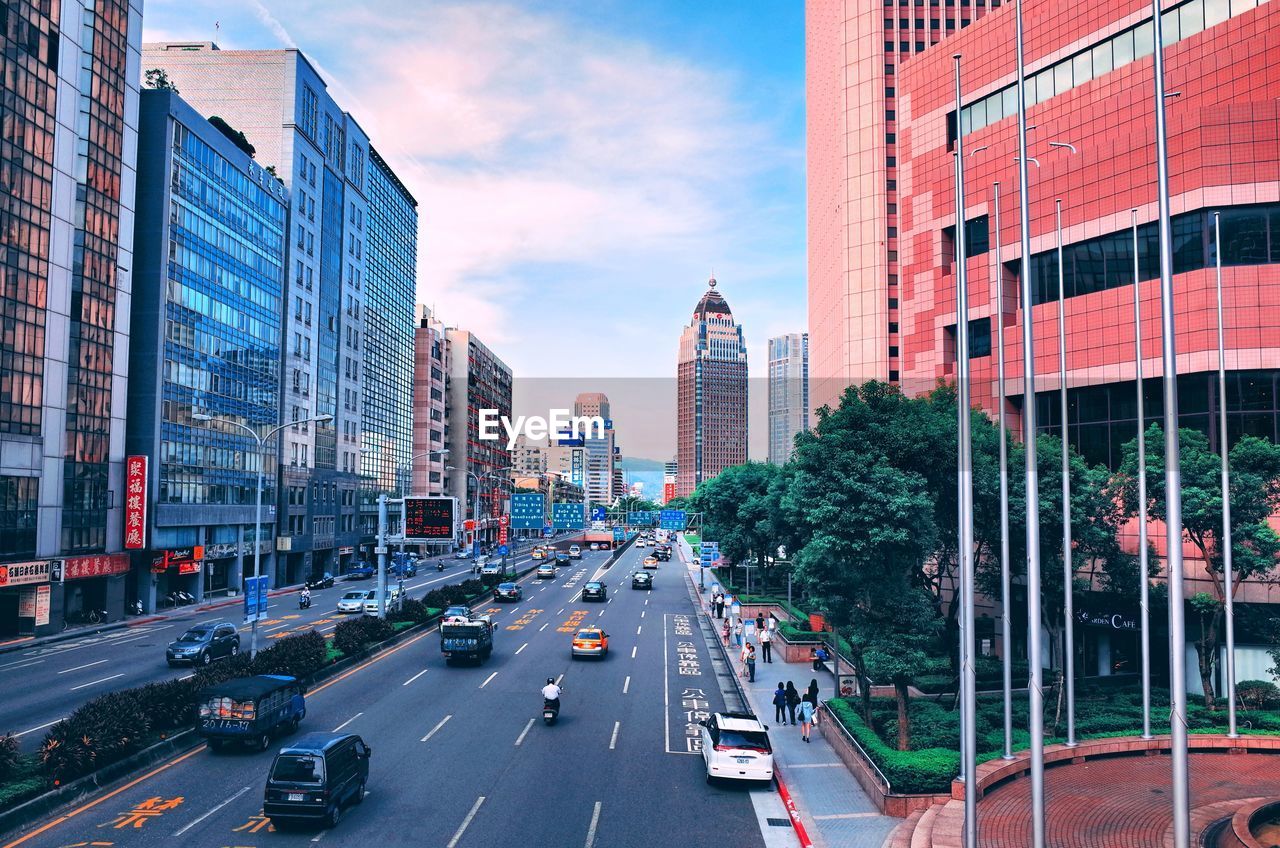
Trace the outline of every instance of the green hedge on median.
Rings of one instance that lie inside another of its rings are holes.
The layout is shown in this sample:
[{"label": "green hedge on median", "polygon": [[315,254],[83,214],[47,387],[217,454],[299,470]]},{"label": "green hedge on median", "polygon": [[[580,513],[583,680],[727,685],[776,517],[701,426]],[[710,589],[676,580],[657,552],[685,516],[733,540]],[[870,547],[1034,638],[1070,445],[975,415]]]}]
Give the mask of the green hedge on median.
[{"label": "green hedge on median", "polygon": [[889,781],[893,793],[949,793],[952,779],[959,771],[959,752],[942,748],[930,748],[901,752],[887,743],[863,721],[852,703],[842,699],[826,700],[826,705],[864,750]]}]

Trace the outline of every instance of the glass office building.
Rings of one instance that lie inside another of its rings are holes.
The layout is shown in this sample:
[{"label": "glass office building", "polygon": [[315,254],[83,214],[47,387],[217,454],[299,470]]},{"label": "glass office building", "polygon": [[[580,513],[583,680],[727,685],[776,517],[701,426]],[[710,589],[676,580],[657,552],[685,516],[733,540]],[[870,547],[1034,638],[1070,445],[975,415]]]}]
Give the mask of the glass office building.
[{"label": "glass office building", "polygon": [[[275,484],[279,437],[270,438],[263,453],[245,427],[264,435],[278,424],[285,252],[289,195],[283,184],[251,160],[250,156],[171,91],[143,91],[140,110],[138,200],[130,403],[127,434],[128,454],[149,456],[154,495],[149,516],[150,548],[143,555],[158,578],[139,590],[148,609],[175,588],[198,596],[240,588],[258,544],[264,571],[270,570],[274,554]],[[258,473],[264,480],[262,537],[254,539]],[[194,414],[212,415],[217,421],[196,421]]]},{"label": "glass office building", "polygon": [[376,534],[377,496],[399,497],[408,491],[413,443],[413,401],[416,269],[418,222],[417,202],[375,149],[370,146],[367,171],[366,264],[365,289],[366,326],[361,437],[361,541],[370,551]]}]

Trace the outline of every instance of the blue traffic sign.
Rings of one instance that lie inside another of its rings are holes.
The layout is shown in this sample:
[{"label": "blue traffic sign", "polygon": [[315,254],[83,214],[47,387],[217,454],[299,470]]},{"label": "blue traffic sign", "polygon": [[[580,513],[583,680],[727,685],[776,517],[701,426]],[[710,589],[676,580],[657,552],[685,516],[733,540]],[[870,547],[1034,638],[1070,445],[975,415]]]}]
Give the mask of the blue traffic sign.
[{"label": "blue traffic sign", "polygon": [[244,621],[249,622],[265,618],[268,605],[268,576],[264,575],[256,577],[245,577],[244,582]]},{"label": "blue traffic sign", "polygon": [[591,510],[591,521],[605,521],[607,518],[607,513],[605,507],[601,506],[594,506]]},{"label": "blue traffic sign", "polygon": [[585,509],[582,503],[552,503],[552,513],[553,527],[561,529],[582,529],[585,524]]},{"label": "blue traffic sign", "polygon": [[503,545],[499,545],[498,550],[499,555],[504,556],[508,555],[510,551],[509,546],[505,544],[501,544]]},{"label": "blue traffic sign", "polygon": [[545,513],[545,496],[540,493],[515,493],[511,499],[510,524],[511,529],[538,529],[543,526]]},{"label": "blue traffic sign", "polygon": [[659,526],[663,529],[681,531],[686,530],[687,516],[685,510],[671,509],[665,509],[660,511],[659,516]]}]

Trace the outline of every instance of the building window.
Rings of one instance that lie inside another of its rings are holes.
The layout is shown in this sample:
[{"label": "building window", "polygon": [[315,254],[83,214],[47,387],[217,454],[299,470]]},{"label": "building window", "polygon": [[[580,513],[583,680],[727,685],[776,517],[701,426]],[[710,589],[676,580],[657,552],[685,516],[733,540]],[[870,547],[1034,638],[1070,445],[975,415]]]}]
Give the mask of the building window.
[{"label": "building window", "polygon": [[[990,317],[969,320],[969,354],[971,359],[985,357],[990,355],[992,342]],[[958,347],[956,335],[956,324],[950,324],[944,328],[948,360],[952,362],[956,361],[958,354]]]}]

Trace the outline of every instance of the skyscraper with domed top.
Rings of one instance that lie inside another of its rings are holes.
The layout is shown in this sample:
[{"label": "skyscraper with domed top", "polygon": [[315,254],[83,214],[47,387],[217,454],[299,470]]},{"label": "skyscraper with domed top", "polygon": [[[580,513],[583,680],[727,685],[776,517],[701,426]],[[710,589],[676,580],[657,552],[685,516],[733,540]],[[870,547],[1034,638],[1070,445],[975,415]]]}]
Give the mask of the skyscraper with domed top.
[{"label": "skyscraper with domed top", "polygon": [[748,389],[746,344],[742,328],[737,323],[713,276],[681,335],[677,368],[677,436],[678,440],[676,494],[681,497],[689,496],[699,484],[715,477],[725,468],[747,462],[747,399]]}]

